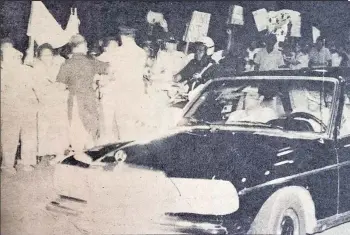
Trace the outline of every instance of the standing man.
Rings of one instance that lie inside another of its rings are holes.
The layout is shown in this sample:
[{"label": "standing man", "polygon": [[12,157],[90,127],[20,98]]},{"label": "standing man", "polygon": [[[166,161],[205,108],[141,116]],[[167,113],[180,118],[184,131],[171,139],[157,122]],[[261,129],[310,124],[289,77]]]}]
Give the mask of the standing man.
[{"label": "standing man", "polygon": [[[169,101],[170,101],[166,91],[173,83],[172,79],[186,64],[186,56],[184,53],[177,50],[178,42],[174,37],[170,36],[167,40],[165,44],[165,50],[159,52],[153,68],[153,73],[151,91],[153,91],[150,95],[155,108],[155,116],[154,120],[158,120],[158,130],[162,131],[174,126],[176,124],[174,118],[174,111],[178,111],[169,105]],[[163,115],[159,115],[162,111]]]},{"label": "standing man", "polygon": [[91,147],[96,144],[96,142],[99,137],[99,113],[98,102],[94,88],[94,78],[96,74],[107,74],[108,70],[108,63],[106,63],[99,61],[87,56],[88,47],[84,37],[81,35],[76,35],[71,38],[72,57],[66,61],[61,67],[56,81],[66,84],[69,91],[68,106],[68,115],[70,123],[70,129],[71,143],[77,157],[83,154],[84,149]]},{"label": "standing man", "polygon": [[167,40],[165,44],[165,50],[158,53],[157,59],[153,69],[155,79],[152,80],[158,80],[166,82],[172,82],[172,80],[173,76],[177,74],[186,64],[186,56],[184,53],[177,50],[178,42],[174,37],[170,36]]},{"label": "standing man", "polygon": [[140,133],[145,130],[145,122],[148,121],[149,110],[146,106],[150,104],[144,91],[143,73],[147,57],[146,52],[135,43],[135,29],[124,27],[119,27],[122,45],[118,50],[116,63],[118,64],[118,68],[116,72],[118,76],[116,82],[118,85],[115,91],[117,95],[117,99],[116,103],[118,108],[117,116],[116,120],[117,120],[119,135],[122,140],[130,139],[134,139],[143,133]]},{"label": "standing man", "polygon": [[273,34],[271,34],[267,36],[266,41],[266,47],[260,50],[256,55],[254,62],[256,64],[255,69],[257,71],[263,71],[276,70],[283,66],[284,66],[284,59],[281,51],[278,50],[276,46],[277,42],[277,37]]},{"label": "standing man", "polygon": [[341,56],[342,54],[342,61],[341,66],[348,67],[350,67],[350,40],[349,40],[345,42],[345,46],[340,51]]},{"label": "standing man", "polygon": [[104,43],[104,51],[97,59],[104,62],[109,62],[110,66],[109,74],[99,78],[99,83],[101,87],[101,97],[100,101],[102,106],[102,112],[103,114],[100,121],[102,125],[101,136],[101,144],[114,142],[119,139],[119,134],[117,129],[116,118],[116,114],[118,108],[116,105],[117,101],[117,97],[116,90],[118,85],[116,81],[118,76],[117,72],[118,66],[118,55],[119,45],[116,37],[107,37]]},{"label": "standing man", "polygon": [[1,143],[2,155],[1,171],[12,174],[16,172],[14,167],[16,154],[20,138],[21,140],[21,160],[17,162],[16,168],[26,171],[31,171],[36,163],[37,147],[37,134],[36,117],[38,109],[38,100],[35,94],[31,68],[22,64],[21,61],[22,57],[20,52],[14,49],[12,41],[8,39],[4,39],[1,43]]},{"label": "standing man", "polygon": [[318,37],[315,45],[311,50],[309,54],[309,66],[312,67],[325,67],[332,66],[332,57],[331,53],[328,48],[325,47],[325,39],[321,37]]}]

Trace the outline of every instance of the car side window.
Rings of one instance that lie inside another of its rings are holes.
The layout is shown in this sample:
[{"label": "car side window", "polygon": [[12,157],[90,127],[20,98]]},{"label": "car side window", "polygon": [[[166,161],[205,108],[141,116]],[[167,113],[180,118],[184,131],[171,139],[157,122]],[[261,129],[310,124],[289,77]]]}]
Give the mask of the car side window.
[{"label": "car side window", "polygon": [[342,116],[341,120],[340,133],[340,137],[345,136],[349,136],[350,134],[350,84],[347,84],[345,90],[345,99]]}]

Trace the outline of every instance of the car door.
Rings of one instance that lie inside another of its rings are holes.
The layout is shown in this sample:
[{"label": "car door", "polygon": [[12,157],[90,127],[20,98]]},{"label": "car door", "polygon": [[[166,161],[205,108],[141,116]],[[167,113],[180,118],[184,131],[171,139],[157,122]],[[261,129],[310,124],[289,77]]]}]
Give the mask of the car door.
[{"label": "car door", "polygon": [[350,93],[350,83],[346,85],[344,97],[345,99],[343,106],[341,124],[340,124],[338,140],[338,149],[337,149],[339,161],[339,178],[340,176],[339,183],[339,213],[350,212]]}]

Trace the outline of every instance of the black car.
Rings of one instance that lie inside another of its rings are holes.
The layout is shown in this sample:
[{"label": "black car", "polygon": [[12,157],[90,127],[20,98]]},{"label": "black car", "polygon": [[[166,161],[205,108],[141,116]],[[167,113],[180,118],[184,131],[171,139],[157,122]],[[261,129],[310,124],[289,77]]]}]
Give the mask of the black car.
[{"label": "black car", "polygon": [[[161,177],[155,177],[157,185],[147,182],[156,190],[162,191],[164,186],[156,180],[162,179],[172,184],[178,193],[176,205],[165,210],[160,225],[174,232],[209,234],[278,234],[289,235],[310,234],[322,231],[350,220],[350,70],[346,68],[322,68],[293,71],[286,70],[262,72],[250,72],[237,76],[224,75],[207,83],[201,92],[186,105],[182,119],[177,128],[150,140],[111,144],[94,148],[85,153],[91,158],[91,163],[84,163],[77,160],[73,156],[65,159],[59,167],[75,173],[84,172],[86,181],[99,179],[106,172],[114,177],[119,172],[127,172],[119,169],[129,169],[130,175],[141,171],[158,172]],[[59,181],[62,196],[59,202],[53,202],[48,208],[60,208],[71,210],[64,202],[80,200],[89,203],[83,194],[79,195],[82,185],[64,191],[65,184],[61,177]],[[119,182],[127,179],[126,173],[117,180],[108,182],[109,186],[117,185],[119,193],[124,191]]]}]

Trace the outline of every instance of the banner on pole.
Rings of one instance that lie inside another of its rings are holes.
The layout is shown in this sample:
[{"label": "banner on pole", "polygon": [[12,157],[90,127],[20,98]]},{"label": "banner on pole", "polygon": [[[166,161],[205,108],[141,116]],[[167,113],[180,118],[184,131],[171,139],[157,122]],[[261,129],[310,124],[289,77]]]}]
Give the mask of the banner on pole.
[{"label": "banner on pole", "polygon": [[244,25],[243,8],[243,7],[235,5],[231,5],[229,9],[229,16],[227,22],[227,24],[236,25]]},{"label": "banner on pole", "polygon": [[80,22],[76,14],[76,9],[72,15],[72,11],[71,13],[67,27],[67,30],[63,30],[62,28],[41,1],[32,1],[31,11],[29,20],[28,24],[27,35],[37,42],[39,46],[45,43],[49,43],[53,48],[58,48],[63,46],[68,43],[71,37],[79,32],[79,26]]},{"label": "banner on pole", "polygon": [[186,34],[184,38],[186,42],[194,42],[198,41],[199,38],[206,36],[208,32],[211,15],[212,14],[196,11],[194,11]]}]

